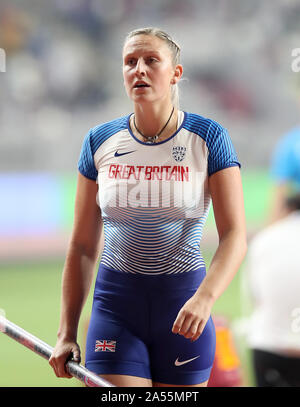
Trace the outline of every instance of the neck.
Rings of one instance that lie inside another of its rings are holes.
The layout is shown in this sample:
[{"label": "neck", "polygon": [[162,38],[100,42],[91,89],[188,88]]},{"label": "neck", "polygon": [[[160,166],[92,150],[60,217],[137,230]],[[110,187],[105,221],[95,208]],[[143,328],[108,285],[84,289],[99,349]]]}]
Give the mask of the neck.
[{"label": "neck", "polygon": [[[167,122],[170,116],[173,109],[172,103],[170,103],[165,106],[156,107],[158,106],[145,106],[141,105],[135,106],[134,114],[135,124],[136,125],[135,132],[139,133],[138,131],[138,130],[146,137],[153,137],[157,135],[163,128]],[[178,124],[177,123],[177,110],[175,107],[173,113],[166,127],[161,134],[162,138],[169,134],[171,130],[174,130],[174,123]],[[132,128],[135,127],[133,122]],[[139,134],[139,139],[142,136]]]}]

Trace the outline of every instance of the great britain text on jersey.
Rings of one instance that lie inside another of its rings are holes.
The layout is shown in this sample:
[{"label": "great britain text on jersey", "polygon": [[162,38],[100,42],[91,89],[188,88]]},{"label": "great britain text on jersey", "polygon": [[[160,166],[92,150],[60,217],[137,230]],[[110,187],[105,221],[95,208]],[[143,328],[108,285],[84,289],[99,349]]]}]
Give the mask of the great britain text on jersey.
[{"label": "great britain text on jersey", "polygon": [[177,166],[153,166],[131,165],[114,164],[110,164],[109,169],[108,178],[115,179],[129,179],[142,180],[177,181],[189,181],[189,167]]}]

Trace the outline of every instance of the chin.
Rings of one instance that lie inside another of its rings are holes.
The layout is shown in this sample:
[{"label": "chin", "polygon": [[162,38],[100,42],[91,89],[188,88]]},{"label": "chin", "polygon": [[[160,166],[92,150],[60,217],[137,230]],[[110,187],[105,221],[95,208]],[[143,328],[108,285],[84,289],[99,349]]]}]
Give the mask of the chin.
[{"label": "chin", "polygon": [[148,97],[150,96],[144,95],[140,94],[142,95],[135,95],[131,97],[131,100],[136,103],[150,103],[154,102],[153,98]]}]

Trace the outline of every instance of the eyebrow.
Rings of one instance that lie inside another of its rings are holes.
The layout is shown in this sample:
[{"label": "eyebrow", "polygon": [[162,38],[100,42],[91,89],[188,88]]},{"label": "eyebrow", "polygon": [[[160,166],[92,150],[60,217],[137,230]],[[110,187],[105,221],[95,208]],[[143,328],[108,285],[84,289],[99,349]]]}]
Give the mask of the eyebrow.
[{"label": "eyebrow", "polygon": [[[145,50],[141,53],[148,55],[159,56],[161,56],[161,53],[159,51],[155,50]],[[133,51],[129,52],[123,55],[123,59],[130,58],[130,57],[134,57],[138,51]]]}]

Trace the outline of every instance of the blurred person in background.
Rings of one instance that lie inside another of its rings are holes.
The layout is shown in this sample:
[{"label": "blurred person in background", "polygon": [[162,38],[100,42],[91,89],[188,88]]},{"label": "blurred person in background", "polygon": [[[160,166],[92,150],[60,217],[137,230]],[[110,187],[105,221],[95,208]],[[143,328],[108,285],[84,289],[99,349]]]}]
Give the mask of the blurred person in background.
[{"label": "blurred person in background", "polygon": [[277,144],[273,153],[271,164],[271,175],[273,182],[273,188],[271,200],[270,222],[274,222],[284,216],[286,210],[285,201],[288,196],[300,191],[300,126],[294,128],[282,137]]},{"label": "blurred person in background", "polygon": [[[86,342],[86,367],[117,386],[206,386],[214,360],[215,348],[215,330],[211,315],[212,306],[228,285],[239,268],[246,251],[246,234],[240,166],[234,148],[226,130],[213,120],[179,110],[176,86],[182,75],[182,66],[179,62],[180,48],[166,33],[153,27],[133,31],[127,36],[123,49],[123,74],[125,89],[134,106],[134,113],[95,127],[86,135],[80,157],[73,232],[63,273],[61,316],[57,343],[49,362],[58,377],[70,377],[64,367],[71,353],[76,361],[80,361],[80,351],[77,341],[77,329],[81,311],[91,286],[103,224],[105,240],[95,286],[93,307]],[[207,274],[199,245],[203,226],[212,200],[219,237],[219,244]],[[159,189],[148,189],[152,180],[159,181]],[[190,186],[189,192],[185,189],[182,203],[183,186]]]},{"label": "blurred person in background", "polygon": [[249,244],[247,266],[244,276],[244,285],[249,287],[249,297],[252,304],[252,311],[247,328],[248,345],[252,350],[254,372],[257,386],[266,387],[300,386],[300,326],[299,322],[300,310],[300,298],[299,294],[300,280],[300,253],[299,246],[300,224],[300,193],[285,199],[284,206],[281,211],[281,218],[258,233]]}]

